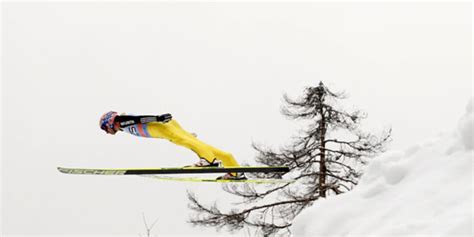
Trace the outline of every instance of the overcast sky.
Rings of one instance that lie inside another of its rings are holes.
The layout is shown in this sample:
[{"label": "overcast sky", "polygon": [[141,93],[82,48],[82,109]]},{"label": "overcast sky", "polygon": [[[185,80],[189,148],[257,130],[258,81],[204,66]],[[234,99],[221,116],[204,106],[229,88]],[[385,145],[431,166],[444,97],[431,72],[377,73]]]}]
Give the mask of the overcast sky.
[{"label": "overcast sky", "polygon": [[391,149],[403,149],[432,136],[455,127],[472,93],[471,56],[471,8],[469,3],[442,4],[384,3],[376,4],[277,3],[27,3],[2,3],[2,234],[120,235],[144,233],[141,215],[143,211],[151,220],[159,218],[155,233],[166,235],[216,233],[211,229],[196,229],[187,224],[186,189],[195,191],[211,204],[217,195],[225,203],[218,184],[195,184],[157,181],[134,177],[69,176],[57,173],[56,166],[105,167],[131,167],[180,166],[196,162],[196,156],[192,152],[162,140],[133,137],[127,134],[107,135],[97,127],[100,114],[110,110],[135,114],[151,114],[172,113],[183,127],[198,134],[200,139],[232,153],[241,162],[252,162],[255,153],[250,146],[253,141],[275,146],[283,144],[296,132],[297,124],[280,116],[283,92],[297,97],[306,86],[316,86],[320,80],[334,90],[345,90],[350,97],[343,104],[347,109],[360,108],[369,114],[363,128],[376,133],[390,127],[394,128]]}]

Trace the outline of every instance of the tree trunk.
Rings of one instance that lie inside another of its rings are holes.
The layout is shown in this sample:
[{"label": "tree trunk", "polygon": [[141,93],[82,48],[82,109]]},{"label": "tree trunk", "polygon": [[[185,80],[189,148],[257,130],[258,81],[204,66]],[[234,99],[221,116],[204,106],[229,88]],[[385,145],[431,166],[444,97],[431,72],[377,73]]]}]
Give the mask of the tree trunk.
[{"label": "tree trunk", "polygon": [[323,110],[322,106],[319,111],[321,115],[320,128],[321,128],[320,132],[320,160],[319,164],[320,168],[319,173],[320,171],[319,178],[319,185],[320,195],[318,196],[325,198],[326,196],[326,187],[327,189],[326,182],[326,175],[327,169],[326,171],[325,150],[325,142],[324,144],[326,129],[326,123],[323,111]]}]

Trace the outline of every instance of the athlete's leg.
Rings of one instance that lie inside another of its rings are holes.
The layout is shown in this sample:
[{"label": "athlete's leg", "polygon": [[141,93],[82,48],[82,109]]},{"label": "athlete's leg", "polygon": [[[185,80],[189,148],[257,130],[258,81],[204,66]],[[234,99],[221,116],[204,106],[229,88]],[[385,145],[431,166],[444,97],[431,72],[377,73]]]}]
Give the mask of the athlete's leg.
[{"label": "athlete's leg", "polygon": [[216,155],[208,147],[208,145],[200,141],[183,129],[179,125],[175,120],[171,120],[170,122],[166,123],[149,123],[148,126],[149,132],[152,137],[154,137],[166,139],[173,143],[187,148],[191,150],[196,153],[199,157],[204,159],[211,163],[216,159]]},{"label": "athlete's leg", "polygon": [[193,145],[203,149],[208,150],[212,152],[214,156],[213,158],[217,158],[217,159],[222,161],[224,167],[230,167],[239,166],[239,165],[235,159],[232,154],[223,151],[219,149],[205,143],[201,141],[190,133],[185,130],[181,127],[177,121],[173,120],[169,122],[176,128],[176,132],[180,132],[181,133],[185,136],[187,137],[186,142],[190,143],[192,143],[188,145],[194,146]]},{"label": "athlete's leg", "polygon": [[201,141],[188,132],[182,128],[176,120],[172,120],[169,122],[164,124],[162,123],[151,123],[148,125],[149,129],[149,133],[154,137],[164,138],[175,144],[185,147],[191,150],[196,153],[199,157],[204,159],[211,163],[216,159],[221,160],[225,168],[226,167],[232,167],[239,166],[238,162],[235,159],[232,154],[223,151],[205,143]]},{"label": "athlete's leg", "polygon": [[202,158],[206,160],[210,163],[213,163],[216,158],[216,156],[211,150],[206,147],[206,145],[199,141],[195,141],[195,140],[188,137],[184,137],[180,139],[169,140],[175,144],[185,147],[191,150],[196,153],[198,157]]},{"label": "athlete's leg", "polygon": [[218,159],[222,161],[224,167],[235,167],[240,166],[231,153],[225,152],[217,148],[210,146],[209,147],[209,148],[217,158]]}]

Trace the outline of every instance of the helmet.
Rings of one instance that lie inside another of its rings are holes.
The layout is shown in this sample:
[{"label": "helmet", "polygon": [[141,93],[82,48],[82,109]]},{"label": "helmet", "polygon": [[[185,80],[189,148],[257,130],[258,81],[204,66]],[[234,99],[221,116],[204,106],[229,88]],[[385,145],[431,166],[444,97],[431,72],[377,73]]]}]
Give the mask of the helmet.
[{"label": "helmet", "polygon": [[100,128],[108,133],[115,134],[117,131],[115,127],[114,121],[116,117],[117,115],[118,117],[118,113],[113,111],[110,111],[101,116],[99,126],[100,124]]}]

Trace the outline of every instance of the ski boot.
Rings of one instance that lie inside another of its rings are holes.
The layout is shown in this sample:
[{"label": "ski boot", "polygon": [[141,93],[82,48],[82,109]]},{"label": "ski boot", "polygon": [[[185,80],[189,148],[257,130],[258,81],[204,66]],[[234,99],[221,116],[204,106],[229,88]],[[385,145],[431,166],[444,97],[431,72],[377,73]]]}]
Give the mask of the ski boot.
[{"label": "ski boot", "polygon": [[217,178],[217,180],[247,180],[247,178],[246,178],[244,173],[238,173],[235,175],[232,173],[228,173],[224,175]]},{"label": "ski boot", "polygon": [[184,167],[223,167],[222,164],[222,162],[220,160],[214,159],[211,163],[205,159],[201,158],[200,159],[197,163],[196,163],[192,165],[186,166]]}]

